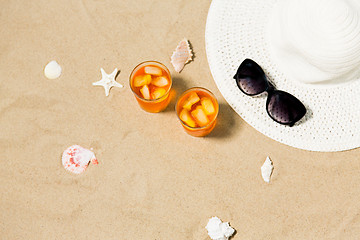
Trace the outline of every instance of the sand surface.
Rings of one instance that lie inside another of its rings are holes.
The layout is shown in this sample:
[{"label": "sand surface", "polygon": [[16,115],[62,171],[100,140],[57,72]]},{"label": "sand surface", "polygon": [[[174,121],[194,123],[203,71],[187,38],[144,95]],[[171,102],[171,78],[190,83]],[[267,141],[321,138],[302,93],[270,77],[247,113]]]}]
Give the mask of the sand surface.
[{"label": "sand surface", "polygon": [[[227,104],[213,81],[206,58],[204,36],[206,19],[210,0],[164,1],[66,0],[36,1],[13,0],[0,2],[0,97],[0,193],[0,239],[85,239],[204,240],[208,239],[205,227],[210,216],[218,216],[237,230],[234,240],[255,239],[360,239],[360,150],[332,153],[318,153],[305,151],[286,146],[266,137],[244,122]],[[157,114],[146,113],[140,109],[130,89],[128,77],[135,66],[144,60],[158,60],[170,68],[176,95],[166,110]],[[186,89],[195,86],[206,87],[215,94],[220,104],[218,124],[209,137],[197,138],[185,134],[174,112],[175,99]],[[61,153],[72,144],[94,149],[100,165],[91,165],[81,176],[66,172],[61,164]],[[170,65],[170,55],[183,37],[189,38],[196,57],[179,75]],[[124,88],[112,88],[109,96],[105,98],[104,89],[91,84],[101,79],[100,67],[110,74],[115,68],[122,70],[116,79]],[[43,75],[43,68],[50,60],[55,60],[62,66],[62,74],[58,79],[50,80]],[[268,155],[273,161],[274,171],[269,185],[262,180],[260,168]]]}]

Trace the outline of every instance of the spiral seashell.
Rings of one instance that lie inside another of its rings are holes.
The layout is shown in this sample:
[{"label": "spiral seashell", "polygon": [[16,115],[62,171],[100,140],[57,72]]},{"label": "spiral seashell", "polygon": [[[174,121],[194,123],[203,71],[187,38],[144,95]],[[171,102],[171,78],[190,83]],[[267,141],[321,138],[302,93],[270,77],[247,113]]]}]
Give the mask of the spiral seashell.
[{"label": "spiral seashell", "polygon": [[274,6],[267,29],[267,36],[271,54],[279,68],[291,79],[305,83],[337,83],[351,80],[360,77],[360,4],[358,0],[281,0]]},{"label": "spiral seashell", "polygon": [[173,53],[171,57],[171,62],[176,72],[180,73],[186,64],[191,61],[193,56],[192,51],[189,44],[188,40],[185,37],[178,45]]}]

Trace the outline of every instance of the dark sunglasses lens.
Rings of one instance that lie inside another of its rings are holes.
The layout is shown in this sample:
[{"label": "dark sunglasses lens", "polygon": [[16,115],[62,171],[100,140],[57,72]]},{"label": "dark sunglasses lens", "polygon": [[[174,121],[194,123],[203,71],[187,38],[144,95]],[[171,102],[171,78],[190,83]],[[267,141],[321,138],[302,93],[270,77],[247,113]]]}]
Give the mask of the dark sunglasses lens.
[{"label": "dark sunglasses lens", "polygon": [[306,111],[305,107],[297,98],[290,94],[285,92],[277,90],[269,94],[266,105],[267,111],[271,118],[280,123],[283,124],[292,126],[305,115]]},{"label": "dark sunglasses lens", "polygon": [[234,78],[235,79],[237,84],[241,91],[248,95],[256,95],[261,93],[267,90],[268,86],[268,83],[264,72],[260,66],[257,63],[250,59],[245,59],[240,65]]}]

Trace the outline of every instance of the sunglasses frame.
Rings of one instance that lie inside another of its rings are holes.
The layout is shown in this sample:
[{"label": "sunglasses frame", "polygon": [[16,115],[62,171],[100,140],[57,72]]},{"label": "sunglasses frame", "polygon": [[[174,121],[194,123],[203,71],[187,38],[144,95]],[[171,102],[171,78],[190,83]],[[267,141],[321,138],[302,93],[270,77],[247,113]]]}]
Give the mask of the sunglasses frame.
[{"label": "sunglasses frame", "polygon": [[[236,83],[238,87],[245,95],[252,96],[256,96],[261,94],[265,92],[268,94],[266,102],[266,111],[270,118],[276,122],[280,124],[289,126],[291,127],[302,118],[304,117],[306,113],[306,109],[302,102],[294,96],[291,94],[281,90],[277,90],[273,84],[269,81],[267,76],[264,71],[259,64],[252,60],[247,58],[240,65],[234,77],[233,77],[236,81]],[[300,110],[304,112],[301,114],[297,117],[295,118],[291,121],[286,123],[276,120],[270,113],[268,108],[271,97],[275,94],[279,94],[288,95],[294,98],[300,102],[303,108],[303,109]],[[239,71],[242,65],[246,63],[246,61],[251,63],[255,65],[255,67],[258,67],[262,76],[260,77],[265,80],[266,86],[265,90],[258,93],[250,94],[244,91],[242,87],[241,87],[237,78],[239,73]]]}]

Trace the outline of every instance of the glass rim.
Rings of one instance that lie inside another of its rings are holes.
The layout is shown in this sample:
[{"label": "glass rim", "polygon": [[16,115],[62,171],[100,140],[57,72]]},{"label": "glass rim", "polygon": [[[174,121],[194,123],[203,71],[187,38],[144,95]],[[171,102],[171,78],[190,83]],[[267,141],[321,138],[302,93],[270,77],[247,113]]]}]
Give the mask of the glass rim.
[{"label": "glass rim", "polygon": [[[136,65],[131,72],[129,78],[129,83],[131,91],[132,91],[135,96],[143,101],[148,102],[156,102],[166,97],[170,92],[172,85],[172,78],[169,70],[165,65],[160,62],[152,60],[147,60],[149,61],[144,61]],[[151,63],[155,63],[161,65],[161,67],[163,67],[168,74],[170,79],[170,85],[165,94],[162,96],[158,98],[154,99],[146,99],[138,95],[134,90],[132,86],[132,77],[134,73],[135,69],[144,64],[148,64],[147,63],[150,65]]]},{"label": "glass rim", "polygon": [[[178,118],[182,125],[183,125],[192,130],[199,130],[204,129],[210,126],[215,121],[216,121],[219,111],[219,105],[217,100],[214,94],[209,90],[203,87],[191,87],[182,93],[179,97],[175,105],[175,110],[177,118]],[[204,126],[200,127],[192,127],[188,125],[180,119],[178,111],[178,104],[183,97],[189,92],[197,90],[197,89],[204,92],[208,93],[215,101],[217,111],[216,114],[213,119],[209,123]]]}]

